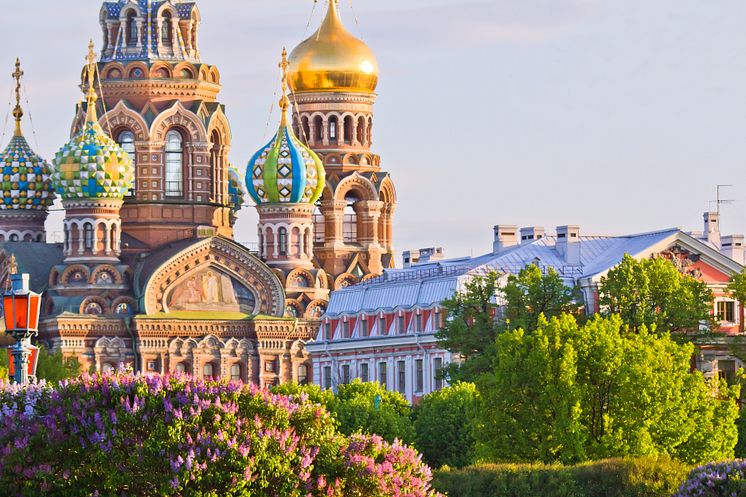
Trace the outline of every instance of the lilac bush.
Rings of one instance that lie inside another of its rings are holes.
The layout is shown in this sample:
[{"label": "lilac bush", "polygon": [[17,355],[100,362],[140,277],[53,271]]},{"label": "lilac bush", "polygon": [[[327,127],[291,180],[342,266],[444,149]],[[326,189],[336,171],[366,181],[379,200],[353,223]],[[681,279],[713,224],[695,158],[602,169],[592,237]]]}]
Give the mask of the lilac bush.
[{"label": "lilac bush", "polygon": [[275,395],[251,385],[177,377],[139,376],[120,372],[106,375],[86,376],[54,386],[42,383],[22,388],[0,381],[0,495],[19,496],[63,495],[68,496],[112,495],[337,497],[364,496],[437,497],[430,485],[431,473],[414,450],[397,442],[389,444],[374,436],[355,435],[349,439],[338,432],[328,411],[304,397]]},{"label": "lilac bush", "polygon": [[683,483],[674,497],[741,497],[746,495],[746,460],[742,459],[725,462],[713,463],[695,468],[690,474],[687,480]]}]

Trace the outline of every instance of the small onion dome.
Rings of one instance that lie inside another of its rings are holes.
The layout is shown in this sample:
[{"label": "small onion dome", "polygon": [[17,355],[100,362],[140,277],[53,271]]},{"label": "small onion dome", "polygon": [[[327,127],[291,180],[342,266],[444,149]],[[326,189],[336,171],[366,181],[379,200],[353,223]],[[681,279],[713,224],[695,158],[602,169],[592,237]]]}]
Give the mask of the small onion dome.
[{"label": "small onion dome", "polygon": [[317,154],[307,147],[297,138],[288,124],[288,110],[290,103],[287,94],[287,58],[284,49],[281,67],[283,68],[281,109],[282,117],[278,132],[267,145],[256,153],[248,163],[246,178],[248,192],[257,204],[276,203],[314,203],[321,197],[325,183],[325,172],[323,164]]},{"label": "small onion dome", "polygon": [[351,34],[344,26],[339,15],[337,4],[339,0],[330,0],[326,17],[317,31],[293,50],[290,56],[290,87],[293,92],[341,91],[373,93],[378,85],[379,71],[377,60],[371,49],[362,41]]},{"label": "small onion dome", "polygon": [[229,175],[229,193],[232,210],[235,212],[240,211],[246,200],[245,197],[245,188],[244,190],[242,179],[238,170],[233,165],[229,165],[228,173]]},{"label": "small onion dome", "polygon": [[54,198],[54,191],[51,182],[51,170],[48,164],[33,151],[23,135],[21,128],[21,122],[24,114],[20,104],[21,98],[21,80],[22,74],[20,60],[16,59],[15,71],[12,75],[16,83],[15,91],[16,97],[16,103],[13,113],[15,120],[15,127],[14,134],[7,147],[0,155],[0,169],[2,173],[0,210],[45,210],[52,205]]},{"label": "small onion dome", "polygon": [[95,56],[91,45],[89,53],[87,107],[86,121],[81,131],[55,155],[53,181],[57,191],[64,199],[106,198],[110,199],[123,198],[133,185],[134,174],[133,167],[129,154],[104,132],[98,123],[96,113],[96,104],[97,96],[94,88]]}]

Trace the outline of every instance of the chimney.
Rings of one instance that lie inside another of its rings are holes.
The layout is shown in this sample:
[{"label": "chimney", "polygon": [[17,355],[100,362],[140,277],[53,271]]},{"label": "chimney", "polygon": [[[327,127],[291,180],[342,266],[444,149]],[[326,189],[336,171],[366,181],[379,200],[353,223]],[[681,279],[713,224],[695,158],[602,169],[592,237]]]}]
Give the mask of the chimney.
[{"label": "chimney", "polygon": [[498,253],[507,248],[518,245],[518,227],[515,225],[496,225],[494,228],[494,232],[493,253]]},{"label": "chimney", "polygon": [[578,225],[567,225],[556,227],[557,232],[556,247],[557,251],[562,255],[567,265],[574,266],[579,266],[581,263],[580,228]]},{"label": "chimney", "polygon": [[444,259],[444,249],[441,247],[430,247],[417,250],[403,252],[404,268],[408,268],[418,264],[425,264],[431,262],[439,261]]},{"label": "chimney", "polygon": [[706,241],[711,243],[719,249],[721,245],[721,241],[719,223],[719,212],[706,212],[704,215],[704,236]]},{"label": "chimney", "polygon": [[746,237],[743,235],[728,235],[721,238],[721,248],[720,250],[722,254],[734,260],[740,264],[746,264],[746,260],[745,256],[746,252],[744,245]]},{"label": "chimney", "polygon": [[520,243],[523,244],[531,243],[536,240],[544,238],[545,234],[545,229],[542,227],[525,227],[520,229],[520,234],[521,238]]}]

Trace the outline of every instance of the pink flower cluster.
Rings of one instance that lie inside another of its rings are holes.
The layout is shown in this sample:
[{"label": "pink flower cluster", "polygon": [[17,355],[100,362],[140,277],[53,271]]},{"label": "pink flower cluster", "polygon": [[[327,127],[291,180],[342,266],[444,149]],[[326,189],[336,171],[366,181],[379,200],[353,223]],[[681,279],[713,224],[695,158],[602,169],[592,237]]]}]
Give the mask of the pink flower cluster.
[{"label": "pink flower cluster", "polygon": [[226,495],[279,495],[291,497],[391,496],[410,497],[436,497],[430,486],[431,473],[414,450],[399,443],[387,444],[378,437],[356,435],[348,438],[338,433],[328,411],[304,398],[275,395],[251,385],[177,377],[137,376],[121,372],[106,375],[86,376],[54,386],[39,384],[22,388],[0,382],[0,495],[37,496],[53,494],[70,496],[111,495]]}]

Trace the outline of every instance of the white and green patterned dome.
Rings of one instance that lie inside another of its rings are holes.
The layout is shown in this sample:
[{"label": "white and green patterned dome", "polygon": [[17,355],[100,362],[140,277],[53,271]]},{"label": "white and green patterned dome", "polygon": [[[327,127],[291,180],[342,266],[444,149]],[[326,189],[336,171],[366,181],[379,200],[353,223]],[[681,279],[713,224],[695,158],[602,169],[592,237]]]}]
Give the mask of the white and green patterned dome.
[{"label": "white and green patterned dome", "polygon": [[229,195],[231,203],[231,207],[234,212],[239,212],[245,203],[245,191],[240,173],[232,164],[229,164],[228,170],[229,182]]},{"label": "white and green patterned dome", "polygon": [[129,154],[107,135],[98,123],[96,113],[96,103],[97,97],[94,86],[95,56],[89,52],[87,108],[86,121],[81,131],[57,153],[53,161],[54,167],[53,180],[56,190],[64,200],[75,199],[122,199],[133,185],[134,173],[133,167]]}]

